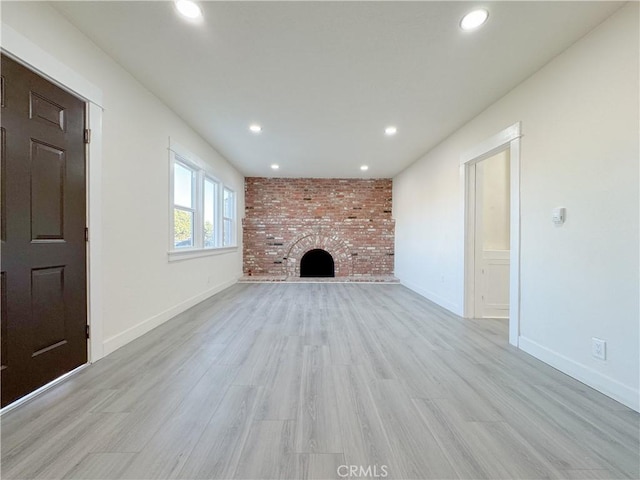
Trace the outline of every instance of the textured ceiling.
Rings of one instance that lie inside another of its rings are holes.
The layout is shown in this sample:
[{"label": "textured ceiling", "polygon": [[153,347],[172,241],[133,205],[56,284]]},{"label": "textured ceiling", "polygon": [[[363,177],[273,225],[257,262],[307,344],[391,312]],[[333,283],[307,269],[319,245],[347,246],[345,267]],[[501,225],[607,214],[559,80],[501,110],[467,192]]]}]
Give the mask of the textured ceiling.
[{"label": "textured ceiling", "polygon": [[[205,18],[197,25],[178,17],[172,2],[81,1],[53,3],[59,11],[169,106],[247,176],[326,177],[392,177],[598,25],[622,5],[616,2],[200,2]],[[463,14],[480,5],[491,11],[486,26],[470,34],[457,27]],[[386,125],[397,125],[398,133],[393,138],[383,135]],[[258,136],[248,131],[250,123],[260,123],[264,129]],[[364,163],[371,167],[364,175],[358,167]],[[269,168],[273,162],[282,166],[277,173]]]}]

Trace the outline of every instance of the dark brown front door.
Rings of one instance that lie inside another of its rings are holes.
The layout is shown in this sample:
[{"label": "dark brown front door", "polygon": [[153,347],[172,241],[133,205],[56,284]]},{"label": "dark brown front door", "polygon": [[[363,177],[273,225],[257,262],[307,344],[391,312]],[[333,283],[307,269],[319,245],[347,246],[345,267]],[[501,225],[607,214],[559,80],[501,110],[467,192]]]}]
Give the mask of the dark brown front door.
[{"label": "dark brown front door", "polygon": [[30,70],[3,55],[2,59],[1,128],[1,237],[2,243],[1,260],[2,314],[1,375],[2,407],[87,362],[86,320],[86,304],[85,185],[84,102],[49,82]]}]

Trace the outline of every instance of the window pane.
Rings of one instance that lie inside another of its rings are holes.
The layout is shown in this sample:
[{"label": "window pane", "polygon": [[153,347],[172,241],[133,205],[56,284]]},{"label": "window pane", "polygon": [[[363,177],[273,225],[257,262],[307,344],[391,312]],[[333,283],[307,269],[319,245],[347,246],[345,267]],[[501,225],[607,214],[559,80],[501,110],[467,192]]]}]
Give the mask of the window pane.
[{"label": "window pane", "polygon": [[174,211],[174,247],[177,248],[193,247],[193,225],[194,221],[193,216],[193,212],[191,212],[175,208]]},{"label": "window pane", "polygon": [[204,247],[215,247],[215,234],[214,230],[215,212],[215,196],[216,184],[209,179],[205,179],[204,190]]},{"label": "window pane", "polygon": [[190,208],[193,208],[193,172],[181,164],[176,162],[174,168],[174,204]]},{"label": "window pane", "polygon": [[227,246],[232,245],[232,220],[228,219],[224,219],[223,234],[223,246]]},{"label": "window pane", "polygon": [[234,209],[233,192],[225,188],[223,197],[224,201],[224,212],[223,216],[227,218],[234,218],[233,209]]}]

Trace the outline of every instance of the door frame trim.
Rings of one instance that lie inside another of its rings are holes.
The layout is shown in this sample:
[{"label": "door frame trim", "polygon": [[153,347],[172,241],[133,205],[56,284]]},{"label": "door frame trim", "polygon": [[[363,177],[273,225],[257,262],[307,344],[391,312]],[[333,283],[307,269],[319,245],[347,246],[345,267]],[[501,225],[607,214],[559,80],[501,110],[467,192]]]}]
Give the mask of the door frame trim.
[{"label": "door frame trim", "polygon": [[464,250],[463,317],[468,318],[474,318],[475,314],[475,191],[476,164],[500,152],[508,149],[510,154],[510,263],[509,284],[510,288],[509,297],[509,343],[517,347],[519,342],[520,324],[520,157],[521,122],[517,122],[476,145],[462,154],[460,158],[460,176],[463,187],[463,212]]},{"label": "door frame trim", "polygon": [[86,224],[89,229],[89,240],[87,244],[87,321],[90,326],[91,337],[88,341],[88,355],[87,362],[92,363],[104,356],[103,338],[102,293],[102,283],[103,271],[101,255],[102,249],[102,197],[101,188],[102,166],[102,139],[103,91],[76,71],[75,71],[6,24],[2,22],[2,53],[24,65],[63,89],[86,101],[86,128],[91,129],[91,140],[86,149]]}]

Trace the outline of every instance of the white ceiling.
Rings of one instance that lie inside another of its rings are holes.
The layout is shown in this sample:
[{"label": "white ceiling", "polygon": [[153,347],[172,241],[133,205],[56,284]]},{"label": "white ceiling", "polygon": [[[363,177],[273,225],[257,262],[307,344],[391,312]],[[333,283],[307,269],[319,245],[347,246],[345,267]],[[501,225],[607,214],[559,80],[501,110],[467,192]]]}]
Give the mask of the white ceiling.
[{"label": "white ceiling", "polygon": [[[177,16],[172,2],[84,1],[55,3],[59,11],[177,113],[246,176],[325,177],[392,177],[595,27],[622,5],[616,2],[200,2],[205,18],[200,24],[190,23]],[[463,14],[480,5],[491,11],[487,24],[476,32],[462,32],[458,25]],[[262,124],[263,132],[256,136],[247,129],[252,122]],[[384,136],[384,127],[395,124],[399,133],[393,137]],[[269,168],[273,162],[282,166],[277,173]],[[364,175],[359,168],[364,163],[371,167]]]}]

